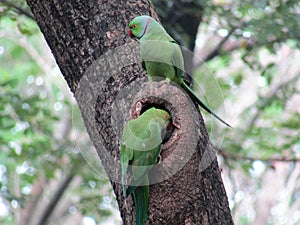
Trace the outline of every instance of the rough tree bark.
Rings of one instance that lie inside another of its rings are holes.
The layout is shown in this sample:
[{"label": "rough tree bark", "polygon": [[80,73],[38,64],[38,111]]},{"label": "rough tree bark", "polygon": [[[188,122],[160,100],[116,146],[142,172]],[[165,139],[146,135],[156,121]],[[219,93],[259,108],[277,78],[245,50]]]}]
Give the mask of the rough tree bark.
[{"label": "rough tree bark", "polygon": [[134,224],[135,216],[134,207],[131,197],[124,200],[121,194],[119,158],[119,142],[124,122],[130,118],[136,116],[149,105],[153,105],[165,108],[171,112],[173,121],[176,126],[172,135],[164,146],[161,162],[154,168],[150,190],[150,200],[148,224],[233,224],[225,191],[215,155],[210,145],[208,135],[200,113],[186,95],[177,87],[164,82],[148,83],[143,79],[146,75],[139,62],[138,55],[137,42],[130,40],[127,34],[127,25],[134,16],[142,14],[148,14],[157,17],[150,1],[143,0],[135,1],[115,1],[87,0],[65,1],[52,0],[46,1],[26,0],[30,7],[53,53],[66,81],[77,99],[87,130],[110,179],[117,199],[124,224]]}]

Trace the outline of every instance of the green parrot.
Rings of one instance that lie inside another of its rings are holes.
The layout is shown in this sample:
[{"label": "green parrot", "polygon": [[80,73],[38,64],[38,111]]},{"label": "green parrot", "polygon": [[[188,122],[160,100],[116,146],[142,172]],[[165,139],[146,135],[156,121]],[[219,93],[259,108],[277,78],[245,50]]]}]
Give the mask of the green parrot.
[{"label": "green parrot", "polygon": [[143,15],[134,18],[129,24],[129,33],[130,37],[135,37],[140,39],[140,51],[142,60],[142,64],[143,68],[147,71],[149,80],[152,81],[154,77],[161,77],[166,78],[167,81],[172,81],[176,83],[182,87],[197,103],[209,113],[214,116],[223,123],[230,127],[232,127],[217,115],[203,102],[198,98],[191,88],[187,85],[183,79],[184,63],[183,56],[179,45],[175,41],[155,19],[149,16]]},{"label": "green parrot", "polygon": [[[152,107],[146,111],[137,118],[129,121],[125,126],[123,131],[122,140],[120,151],[120,156],[122,176],[122,186],[123,196],[126,197],[132,193],[133,195],[136,211],[136,225],[145,225],[147,220],[148,212],[149,186],[148,172],[150,171],[153,165],[157,163],[163,140],[166,134],[166,130],[170,124],[171,116],[167,111]],[[128,169],[130,176],[132,179],[127,191],[125,184],[125,176]]]}]

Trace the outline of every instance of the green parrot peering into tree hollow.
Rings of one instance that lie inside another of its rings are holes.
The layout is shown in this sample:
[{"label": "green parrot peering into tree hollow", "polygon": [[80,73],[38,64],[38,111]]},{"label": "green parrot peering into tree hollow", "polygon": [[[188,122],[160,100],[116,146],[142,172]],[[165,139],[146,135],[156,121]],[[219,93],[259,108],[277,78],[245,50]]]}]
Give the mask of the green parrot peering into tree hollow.
[{"label": "green parrot peering into tree hollow", "polygon": [[[153,165],[157,163],[163,141],[166,134],[166,130],[171,123],[171,115],[166,111],[152,107],[146,111],[137,118],[129,121],[125,126],[123,131],[121,147],[120,148],[120,155],[122,178],[122,186],[123,196],[126,197],[132,193],[134,200],[136,212],[136,225],[145,225],[146,223],[148,213],[149,193],[149,183],[148,172],[152,169]],[[129,172],[131,178],[131,182],[127,190],[125,184],[125,177],[127,172]]]},{"label": "green parrot peering into tree hollow", "polygon": [[223,120],[210,109],[205,103],[201,101],[193,91],[185,82],[183,79],[184,63],[183,56],[179,45],[175,41],[155,19],[149,16],[144,15],[135,17],[129,24],[129,33],[130,37],[134,37],[140,39],[140,50],[142,61],[142,65],[144,69],[146,69],[148,75],[149,81],[152,81],[154,77],[161,77],[166,78],[167,81],[172,81],[179,85],[203,108],[223,123],[230,127],[232,127]]}]

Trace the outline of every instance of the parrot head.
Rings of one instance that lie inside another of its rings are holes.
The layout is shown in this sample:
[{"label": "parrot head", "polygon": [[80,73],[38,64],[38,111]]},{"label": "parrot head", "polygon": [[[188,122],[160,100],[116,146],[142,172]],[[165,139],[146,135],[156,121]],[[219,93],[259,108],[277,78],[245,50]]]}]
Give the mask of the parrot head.
[{"label": "parrot head", "polygon": [[166,126],[167,130],[168,130],[171,125],[171,116],[167,111],[158,109],[156,111],[157,115]]},{"label": "parrot head", "polygon": [[151,22],[152,18],[152,17],[144,15],[142,16],[138,16],[133,19],[129,24],[129,34],[131,38],[134,37],[139,38],[139,39],[143,37],[143,36],[146,32],[148,29],[149,23]]},{"label": "parrot head", "polygon": [[[170,137],[170,133],[168,132],[172,131],[172,127],[171,116],[167,111],[159,109],[157,109],[156,112],[157,117],[159,117],[159,121],[161,125],[161,127],[165,127],[164,128],[162,131],[162,135],[164,142],[168,140]],[[168,137],[166,137],[167,133],[169,133]]]}]

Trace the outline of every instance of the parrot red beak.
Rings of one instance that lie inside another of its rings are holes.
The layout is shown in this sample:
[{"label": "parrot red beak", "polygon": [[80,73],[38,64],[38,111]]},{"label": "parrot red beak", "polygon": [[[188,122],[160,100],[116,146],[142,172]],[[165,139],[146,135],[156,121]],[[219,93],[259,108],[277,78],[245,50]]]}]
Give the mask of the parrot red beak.
[{"label": "parrot red beak", "polygon": [[170,121],[167,126],[167,130],[170,130],[172,126],[172,123]]},{"label": "parrot red beak", "polygon": [[129,29],[128,33],[131,38],[133,38],[133,34],[131,29]]}]

